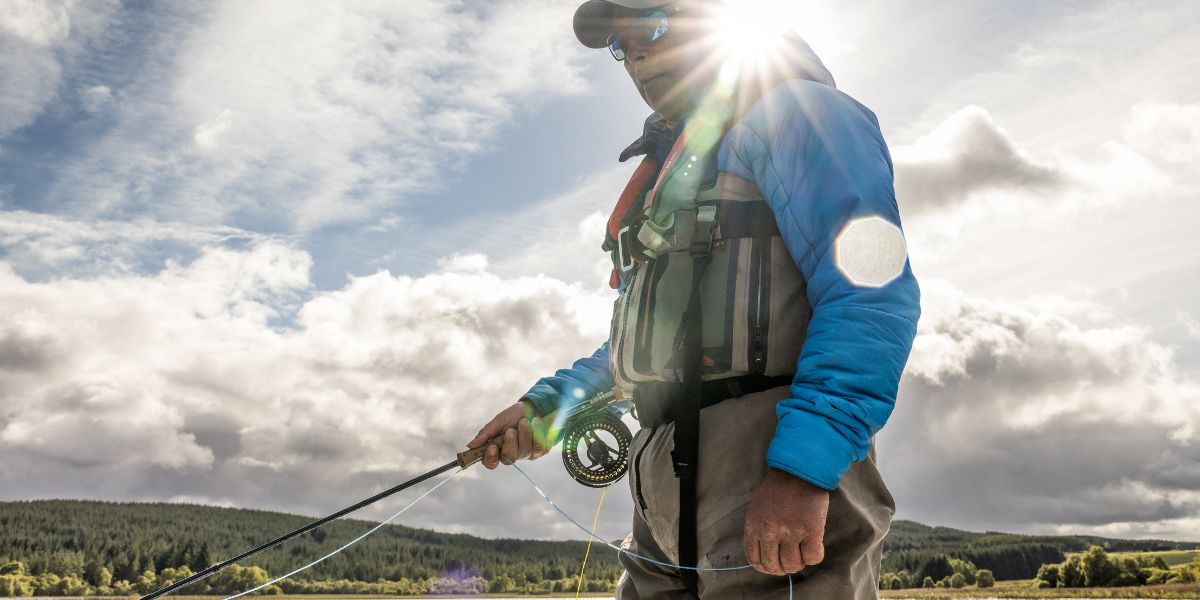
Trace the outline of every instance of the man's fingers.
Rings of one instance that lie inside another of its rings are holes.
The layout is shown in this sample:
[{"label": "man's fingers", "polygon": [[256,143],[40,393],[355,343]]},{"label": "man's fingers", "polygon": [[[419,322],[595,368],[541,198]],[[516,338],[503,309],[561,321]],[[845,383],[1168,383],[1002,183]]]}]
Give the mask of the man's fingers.
[{"label": "man's fingers", "polygon": [[530,459],[533,446],[532,433],[528,419],[523,418],[518,421],[518,450],[517,459]]},{"label": "man's fingers", "polygon": [[801,547],[802,556],[804,564],[809,565],[820,564],[823,560],[824,556],[823,535],[810,535],[803,540]]},{"label": "man's fingers", "polygon": [[785,542],[780,545],[779,555],[782,570],[786,573],[796,573],[803,569],[805,565],[802,555],[801,547],[800,543],[794,542]]},{"label": "man's fingers", "polygon": [[533,431],[535,446],[534,453],[539,456],[546,454],[553,445],[549,439],[549,434],[548,427],[544,419],[540,416],[534,416],[531,420],[531,428]]},{"label": "man's fingers", "polygon": [[763,570],[768,573],[778,575],[784,574],[780,566],[779,553],[779,545],[777,541],[763,540],[759,539],[759,552]]},{"label": "man's fingers", "polygon": [[482,460],[483,465],[490,470],[494,469],[498,466],[499,458],[499,448],[494,445],[490,445],[485,451]]},{"label": "man's fingers", "polygon": [[518,449],[517,442],[517,431],[514,427],[504,431],[502,446],[500,449],[500,459],[502,464],[509,465],[515,462]]},{"label": "man's fingers", "polygon": [[758,540],[756,535],[749,531],[744,534],[743,543],[743,549],[748,563],[753,567],[761,571],[762,567],[760,557]]},{"label": "man's fingers", "polygon": [[530,457],[531,460],[539,458],[545,454],[546,450],[543,445],[545,435],[541,418],[537,415],[530,418],[530,424],[532,445]]}]

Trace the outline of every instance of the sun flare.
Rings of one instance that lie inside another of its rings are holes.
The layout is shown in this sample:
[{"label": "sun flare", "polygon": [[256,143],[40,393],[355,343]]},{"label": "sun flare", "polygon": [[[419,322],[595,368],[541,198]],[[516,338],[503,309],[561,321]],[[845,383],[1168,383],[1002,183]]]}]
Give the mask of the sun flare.
[{"label": "sun flare", "polygon": [[801,2],[782,0],[728,0],[719,13],[721,42],[728,55],[742,61],[759,62],[769,60],[779,50],[784,34],[794,32],[800,34],[817,50],[832,43],[832,30],[824,6],[815,2]]}]

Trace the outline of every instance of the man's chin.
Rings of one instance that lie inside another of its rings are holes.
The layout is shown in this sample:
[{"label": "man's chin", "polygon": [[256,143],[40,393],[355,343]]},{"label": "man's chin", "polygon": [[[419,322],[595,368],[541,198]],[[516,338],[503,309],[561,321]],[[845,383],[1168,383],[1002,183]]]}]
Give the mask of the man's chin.
[{"label": "man's chin", "polygon": [[686,113],[690,104],[676,97],[669,99],[661,99],[643,92],[642,97],[648,106],[657,113],[668,119],[668,121],[675,122]]}]

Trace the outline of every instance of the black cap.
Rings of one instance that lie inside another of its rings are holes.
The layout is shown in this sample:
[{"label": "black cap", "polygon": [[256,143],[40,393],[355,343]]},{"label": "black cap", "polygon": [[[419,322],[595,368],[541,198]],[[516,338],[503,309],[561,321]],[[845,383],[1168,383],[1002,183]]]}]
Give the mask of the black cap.
[{"label": "black cap", "polygon": [[589,0],[581,5],[575,13],[573,21],[574,32],[581,43],[588,48],[602,48],[607,46],[609,36],[617,30],[617,22],[621,19],[632,17],[651,9],[673,4],[670,0]]}]

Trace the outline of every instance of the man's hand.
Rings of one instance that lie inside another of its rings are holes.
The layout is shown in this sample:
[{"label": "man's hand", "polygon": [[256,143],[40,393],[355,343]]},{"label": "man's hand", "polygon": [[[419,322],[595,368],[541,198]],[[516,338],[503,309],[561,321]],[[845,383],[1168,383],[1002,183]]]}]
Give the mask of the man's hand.
[{"label": "man's hand", "polygon": [[504,433],[502,447],[492,445],[487,448],[481,462],[488,469],[495,469],[501,461],[507,465],[521,459],[534,460],[546,454],[553,445],[546,437],[546,429],[528,401],[521,400],[500,412],[480,430],[474,438],[467,443],[468,448],[476,448],[502,432]]},{"label": "man's hand", "polygon": [[829,492],[791,474],[772,468],[754,490],[746,515],[744,534],[744,550],[748,561],[757,571],[780,576],[798,572],[806,566],[820,563],[824,557],[823,538],[829,504]]}]

